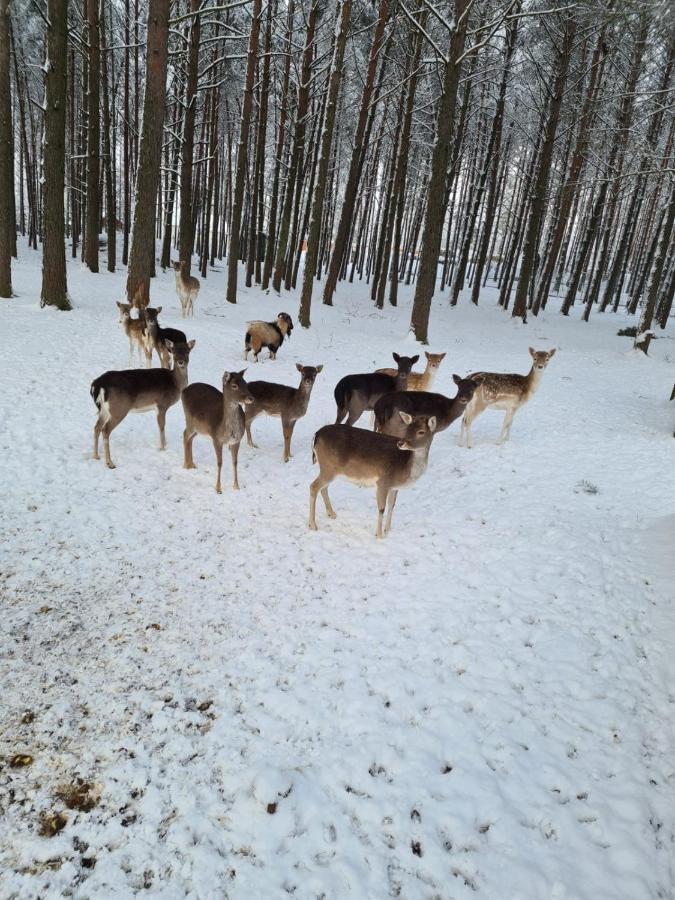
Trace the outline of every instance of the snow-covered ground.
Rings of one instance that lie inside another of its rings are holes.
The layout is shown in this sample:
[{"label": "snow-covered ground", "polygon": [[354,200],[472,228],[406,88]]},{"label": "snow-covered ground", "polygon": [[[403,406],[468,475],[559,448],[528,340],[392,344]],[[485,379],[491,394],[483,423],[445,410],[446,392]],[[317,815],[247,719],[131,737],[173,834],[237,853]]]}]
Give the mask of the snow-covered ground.
[{"label": "snow-covered ground", "polygon": [[[596,315],[590,326],[552,311],[523,327],[496,309],[489,290],[478,309],[434,303],[431,350],[448,351],[435,389],[454,394],[451,376],[479,369],[527,372],[529,347],[558,348],[534,400],[515,417],[510,444],[496,447],[502,414],[488,412],[474,424],[474,450],[457,447],[458,423],[435,439],[426,476],[399,497],[390,537],[376,541],[374,492],[337,481],[330,490],[339,518],[330,522],[318,503],[318,534],[307,529],[312,434],[334,418],[333,386],[342,375],[391,364],[391,351],[410,352],[408,289],[397,310],[374,311],[362,285],[342,286],[332,310],[315,298],[312,330],[296,329],[276,360],[249,365],[248,376],[297,384],[296,362],[323,365],[307,415],[295,430],[292,462],[283,464],[280,422],[260,417],[254,427],[258,451],[241,446],[238,493],[233,493],[226,453],[223,496],[215,495],[213,450],[205,437],[195,439],[196,472],[182,469],[181,404],[168,412],[168,451],[160,454],[154,415],[129,416],[110,439],[116,471],[90,458],[94,412],[88,384],[102,371],[127,365],[127,343],[116,318],[125,274],[92,276],[75,263],[68,269],[73,313],[38,309],[40,256],[24,248],[14,271],[15,300],[0,303],[0,325],[5,353],[0,398],[2,643],[0,647],[0,897],[128,897],[139,891],[160,898],[465,898],[671,898],[675,896],[675,546],[675,404],[667,402],[675,376],[674,333],[653,342],[648,359],[615,334],[625,318]],[[210,273],[186,330],[195,340],[189,380],[219,384],[224,369],[240,369],[246,319],[297,312],[297,295],[275,297],[241,289],[237,307],[224,303],[225,271]],[[182,327],[171,272],[153,284],[153,303],[163,305],[162,323]],[[55,836],[41,836],[59,811],[68,821]],[[10,768],[14,754],[30,754],[31,766]],[[80,781],[80,808],[63,792]]]}]

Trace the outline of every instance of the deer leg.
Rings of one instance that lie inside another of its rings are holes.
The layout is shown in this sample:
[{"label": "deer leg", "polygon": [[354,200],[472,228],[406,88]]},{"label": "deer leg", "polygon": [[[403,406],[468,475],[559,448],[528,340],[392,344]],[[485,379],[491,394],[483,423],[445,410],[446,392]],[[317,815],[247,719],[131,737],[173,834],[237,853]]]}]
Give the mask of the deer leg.
[{"label": "deer leg", "polygon": [[130,335],[129,340],[129,368],[133,367],[132,366],[133,356],[133,340]]},{"label": "deer leg", "polygon": [[104,450],[106,465],[112,469],[117,468],[111,460],[109,441],[111,432],[113,431],[122,420],[124,416],[116,418],[110,418],[102,427]]},{"label": "deer leg", "polygon": [[330,500],[327,487],[323,487],[321,490],[322,499],[323,499],[327,514],[329,518],[334,519],[337,517]]},{"label": "deer leg", "polygon": [[166,450],[165,429],[166,409],[158,408],[157,413],[157,421],[159,429],[160,437],[160,451]]},{"label": "deer leg", "polygon": [[327,482],[322,478],[321,471],[316,479],[311,483],[310,488],[309,523],[310,530],[318,530],[316,522],[316,502],[317,494],[321,491],[327,513],[331,518],[335,518],[335,514],[331,507],[327,489]]},{"label": "deer leg", "polygon": [[391,490],[389,494],[388,501],[387,517],[384,530],[385,534],[389,533],[391,526],[392,515],[393,511],[397,498],[398,490]]},{"label": "deer leg", "polygon": [[284,448],[283,461],[288,462],[292,455],[291,452],[291,440],[295,424],[295,421],[286,422],[282,420],[282,427],[284,439]]},{"label": "deer leg", "polygon": [[252,413],[249,412],[250,407],[246,407],[246,419],[245,426],[247,441],[248,446],[252,448],[258,449],[258,445],[255,444],[252,439],[251,429],[251,425],[253,420],[257,416],[258,412],[256,411]]},{"label": "deer leg", "polygon": [[506,411],[500,435],[497,443],[502,444],[510,438],[510,431],[513,418],[515,414],[515,410],[511,409]]},{"label": "deer leg", "polygon": [[365,404],[358,402],[353,395],[348,408],[348,417],[345,424],[351,426],[358,421],[365,409]]},{"label": "deer leg", "polygon": [[382,526],[386,505],[390,490],[379,482],[376,489],[376,498],[378,509],[378,515],[376,533],[376,537],[381,538],[384,536]]},{"label": "deer leg", "polygon": [[93,459],[98,460],[100,459],[99,450],[99,436],[103,427],[99,417],[97,420],[94,429],[94,438],[93,455]]},{"label": "deer leg", "polygon": [[218,494],[222,494],[221,481],[222,459],[222,451],[223,443],[213,438],[213,443],[216,456],[217,468],[217,475],[215,489]]},{"label": "deer leg", "polygon": [[230,446],[233,474],[233,490],[240,490],[238,479],[238,457],[240,442],[239,442]]},{"label": "deer leg", "polygon": [[348,410],[338,405],[337,410],[337,414],[335,424],[341,424],[347,414]]},{"label": "deer leg", "polygon": [[196,432],[190,430],[186,427],[183,433],[184,457],[184,469],[193,469],[197,468],[193,461],[192,446]]}]

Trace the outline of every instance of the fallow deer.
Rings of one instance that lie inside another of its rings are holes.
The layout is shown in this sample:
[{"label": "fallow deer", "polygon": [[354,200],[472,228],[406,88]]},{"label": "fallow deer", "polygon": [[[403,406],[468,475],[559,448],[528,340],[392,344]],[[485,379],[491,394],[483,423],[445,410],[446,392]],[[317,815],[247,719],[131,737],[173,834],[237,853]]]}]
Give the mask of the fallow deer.
[{"label": "fallow deer", "polygon": [[478,386],[472,379],[463,379],[456,374],[452,376],[458,390],[454,398],[449,398],[441,394],[422,391],[392,392],[384,395],[375,405],[375,431],[398,437],[404,437],[405,426],[397,412],[404,411],[413,416],[432,415],[436,418],[436,434],[446,429],[464,413]]},{"label": "fallow deer", "polygon": [[158,321],[158,316],[162,310],[162,306],[156,308],[148,307],[141,311],[141,317],[145,324],[146,330],[146,341],[147,349],[151,357],[153,351],[157,353],[161,367],[166,369],[170,368],[170,355],[166,342],[171,341],[174,345],[187,342],[187,337],[183,331],[173,328],[162,328]]},{"label": "fallow deer", "polygon": [[189,355],[195,344],[193,340],[188,343],[168,346],[173,355],[173,368],[169,370],[158,368],[106,372],[91,383],[90,392],[98,411],[98,415],[94,430],[94,459],[99,459],[99,437],[102,431],[106,464],[111,469],[115,468],[110,455],[109,441],[111,432],[122,422],[129,412],[156,410],[160,437],[160,450],[165,450],[165,420],[167,410],[177,402],[188,381],[188,367]]},{"label": "fallow deer", "polygon": [[117,305],[120,313],[120,317],[119,321],[129,341],[129,367],[131,367],[133,359],[133,350],[137,350],[139,358],[145,358],[147,367],[151,366],[151,352],[149,356],[146,339],[146,330],[143,318],[131,318],[131,304],[117,301]]},{"label": "fallow deer", "polygon": [[[309,528],[316,531],[316,496],[320,491],[329,518],[336,518],[326,487],[339,475],[357,484],[375,486],[378,511],[376,537],[380,538],[390,531],[393,510],[399,490],[415,482],[426,470],[430,445],[436,428],[436,417],[414,417],[400,411],[400,416],[406,426],[405,436],[401,439],[345,425],[326,425],[316,433],[313,444],[313,461],[320,464],[319,474],[310,487]],[[384,532],[382,526],[386,507],[387,517]]]},{"label": "fallow deer", "polygon": [[529,352],[533,361],[531,369],[527,375],[477,372],[467,377],[477,382],[478,387],[463,417],[460,438],[460,447],[465,439],[468,449],[472,446],[471,426],[474,420],[488,408],[504,410],[505,415],[500,436],[497,443],[500,444],[509,439],[512,421],[516,412],[527,403],[538,389],[544,370],[555,353],[555,349],[547,351],[537,351],[530,347]]},{"label": "fallow deer", "polygon": [[250,382],[248,386],[254,400],[245,410],[247,439],[249,447],[256,447],[251,437],[251,422],[262,413],[281,418],[284,441],[283,461],[288,462],[291,456],[291,439],[296,422],[305,415],[313,387],[317,376],[322,370],[323,366],[305,366],[295,364],[301,376],[300,385],[296,388],[285,385],[263,381]]},{"label": "fallow deer", "polygon": [[245,338],[244,360],[247,360],[249,351],[253,351],[254,361],[258,362],[259,354],[264,347],[269,348],[269,359],[276,359],[276,354],[286,338],[290,339],[293,328],[293,323],[290,315],[280,311],[275,322],[267,322],[256,320],[248,322],[248,326]]},{"label": "fallow deer", "polygon": [[[411,371],[408,376],[407,391],[430,391],[439,368],[447,353],[432,354],[425,351],[425,356],[427,360],[426,366],[423,372],[417,372]],[[385,374],[395,377],[398,371],[393,368],[384,368],[376,370],[378,373]]]},{"label": "fallow deer", "polygon": [[347,375],[340,380],[334,389],[334,395],[337,406],[336,424],[340,424],[347,417],[346,425],[353,425],[365,411],[374,409],[375,404],[382,395],[390,391],[405,391],[407,386],[407,380],[412,367],[418,360],[420,356],[408,357],[402,357],[393,352],[393,357],[398,367],[395,377],[379,372]]},{"label": "fallow deer", "polygon": [[222,493],[221,478],[223,446],[228,445],[230,449],[233,474],[233,490],[239,490],[238,475],[238,454],[241,441],[245,428],[245,419],[242,405],[252,404],[254,399],[243,377],[245,370],[238,372],[224,372],[222,382],[222,393],[210,385],[203,383],[195,383],[186,387],[182,394],[182,402],[185,415],[186,425],[183,435],[184,453],[184,466],[187,470],[196,468],[193,458],[192,445],[195,435],[200,434],[211,437],[216,457],[217,471],[215,489],[218,494]]},{"label": "fallow deer", "polygon": [[175,275],[176,292],[179,298],[181,306],[182,318],[194,315],[194,303],[200,291],[200,282],[196,277],[186,274],[187,270],[186,264],[180,260],[172,263]]}]

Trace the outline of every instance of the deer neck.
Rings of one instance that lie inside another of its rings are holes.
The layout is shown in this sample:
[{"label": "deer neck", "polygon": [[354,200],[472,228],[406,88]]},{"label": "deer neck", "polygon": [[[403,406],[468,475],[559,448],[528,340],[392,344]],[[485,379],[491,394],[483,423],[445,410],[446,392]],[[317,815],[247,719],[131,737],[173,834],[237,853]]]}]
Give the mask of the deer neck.
[{"label": "deer neck", "polygon": [[530,396],[536,392],[540,384],[544,370],[536,369],[534,364],[526,377],[527,387],[527,395]]},{"label": "deer neck", "polygon": [[236,412],[236,409],[240,404],[225,392],[223,392],[223,422],[229,421]]},{"label": "deer neck", "polygon": [[172,370],[171,370],[176,387],[182,392],[188,383],[188,370],[187,366],[180,368],[176,366],[175,361]]},{"label": "deer neck", "polygon": [[395,377],[395,390],[400,391],[406,391],[408,382],[408,373],[397,372],[397,374]]},{"label": "deer neck", "polygon": [[296,391],[294,401],[295,411],[304,414],[307,409],[311,394],[314,384],[306,388],[302,382]]},{"label": "deer neck", "polygon": [[410,458],[408,461],[408,482],[416,481],[425,471],[427,467],[431,443],[430,441],[426,446],[410,451]]}]

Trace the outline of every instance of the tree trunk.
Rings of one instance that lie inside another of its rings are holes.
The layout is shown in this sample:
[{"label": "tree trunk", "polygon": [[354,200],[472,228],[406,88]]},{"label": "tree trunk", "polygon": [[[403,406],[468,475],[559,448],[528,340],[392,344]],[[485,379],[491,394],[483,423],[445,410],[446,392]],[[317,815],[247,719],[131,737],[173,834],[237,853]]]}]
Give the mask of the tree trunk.
[{"label": "tree trunk", "polygon": [[447,62],[444,67],[443,80],[443,92],[440,99],[437,116],[436,137],[432,158],[431,171],[427,192],[427,200],[419,268],[411,319],[411,327],[417,340],[424,344],[428,343],[428,327],[431,303],[435,287],[445,208],[439,198],[445,197],[447,172],[453,140],[454,117],[461,64],[460,58],[464,50],[466,34],[469,0],[454,0],[454,26],[451,36]]},{"label": "tree trunk", "polygon": [[47,28],[47,63],[45,75],[44,132],[44,169],[50,173],[43,186],[44,196],[44,230],[41,305],[51,305],[63,310],[72,309],[67,294],[64,223],[65,137],[67,77],[67,22],[68,0],[48,0],[47,12],[49,24]]},{"label": "tree trunk", "polygon": [[319,238],[333,134],[338,96],[342,75],[344,54],[351,11],[351,0],[339,0],[336,16],[336,26],[335,43],[328,89],[327,102],[321,142],[317,179],[314,193],[305,260],[299,315],[300,324],[306,328],[310,327],[310,309],[319,245]]},{"label": "tree trunk", "polygon": [[14,151],[10,75],[10,0],[0,0],[0,298],[8,298],[12,297],[11,270],[11,260],[15,237]]},{"label": "tree trunk", "polygon": [[99,175],[100,165],[100,108],[99,92],[100,70],[100,41],[99,0],[86,0],[88,47],[88,95],[87,99],[88,117],[87,144],[86,203],[85,244],[85,262],[92,273],[99,273],[99,239],[100,217]]},{"label": "tree trunk", "polygon": [[161,147],[166,98],[166,83],[170,0],[149,0],[147,31],[147,57],[141,141],[138,157],[134,213],[127,284],[127,297],[142,309],[150,303],[150,279],[154,271],[155,251],[156,200],[160,179]]},{"label": "tree trunk", "polygon": [[525,323],[527,312],[527,298],[531,280],[534,278],[537,253],[537,238],[543,218],[552,160],[554,146],[563,98],[563,94],[569,68],[576,29],[576,21],[570,15],[566,20],[563,41],[558,57],[556,77],[549,99],[548,113],[543,141],[536,176],[534,181],[530,213],[525,233],[520,272],[512,313],[512,317],[520,317]]},{"label": "tree trunk", "polygon": [[237,279],[240,248],[240,237],[248,154],[248,147],[253,97],[253,91],[259,41],[262,4],[262,0],[253,0],[252,20],[247,53],[247,65],[240,123],[240,131],[237,155],[235,185],[230,228],[228,258],[228,277],[226,298],[229,303],[236,303]]},{"label": "tree trunk", "polygon": [[646,354],[649,341],[645,341],[645,336],[649,331],[653,321],[659,289],[663,272],[668,256],[668,252],[675,222],[675,178],[671,178],[671,184],[670,197],[664,223],[661,232],[647,292],[646,302],[642,312],[635,342],[636,349],[642,349]]},{"label": "tree trunk", "polygon": [[179,258],[185,278],[190,275],[194,242],[192,182],[193,172],[194,138],[197,98],[199,52],[200,40],[200,12],[201,0],[190,0],[190,11],[195,14],[189,19],[189,31],[187,77],[184,123],[183,129],[180,177],[180,215],[178,244],[179,248]]},{"label": "tree trunk", "polygon": [[107,270],[111,273],[115,272],[116,262],[116,247],[117,219],[115,181],[115,159],[111,145],[112,122],[110,90],[108,72],[108,65],[105,42],[105,8],[104,0],[100,0],[101,46],[101,63],[103,102],[104,139],[105,166],[106,202],[107,261]]}]

